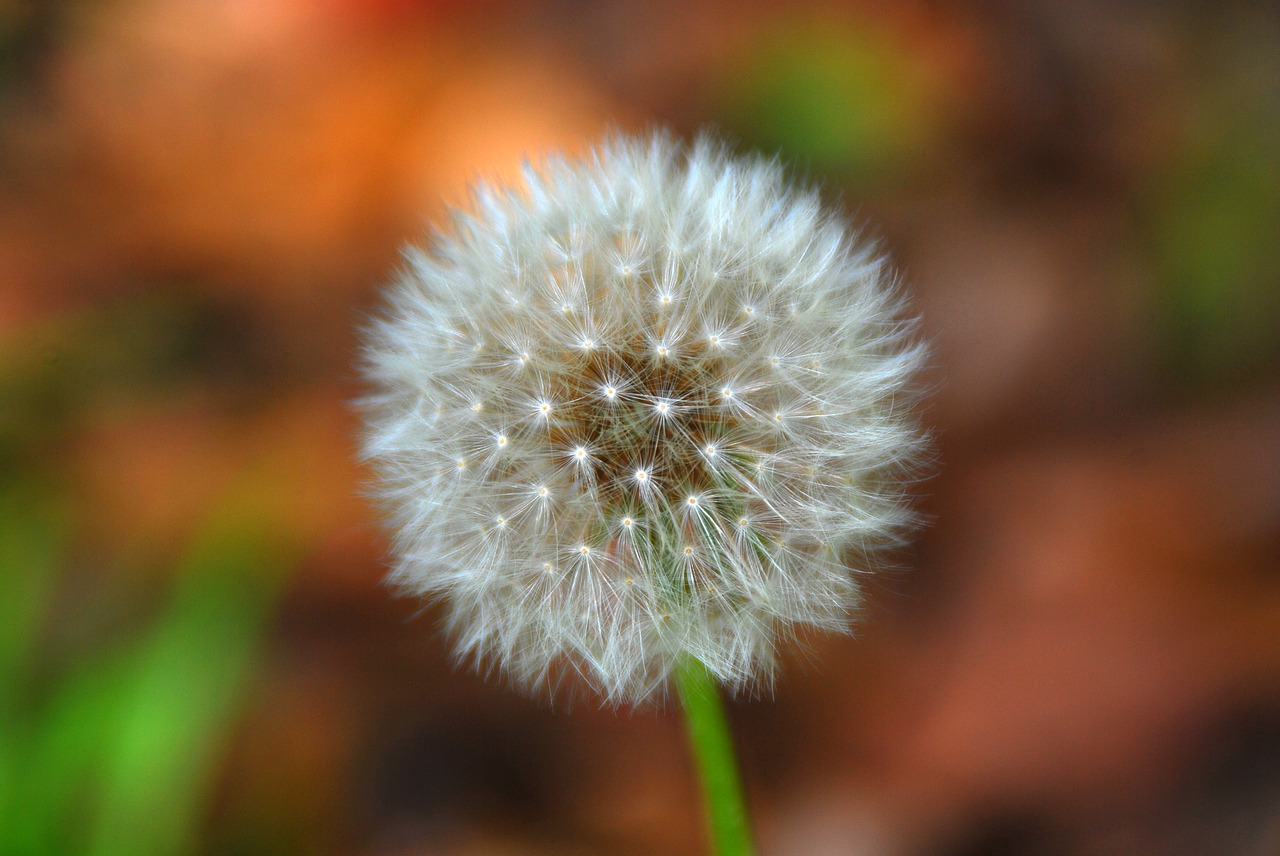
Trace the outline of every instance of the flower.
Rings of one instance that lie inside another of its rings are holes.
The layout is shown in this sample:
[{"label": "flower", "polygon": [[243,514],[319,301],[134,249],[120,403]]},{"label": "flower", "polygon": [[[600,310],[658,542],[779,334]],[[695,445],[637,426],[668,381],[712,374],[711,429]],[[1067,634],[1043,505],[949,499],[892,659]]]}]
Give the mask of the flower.
[{"label": "flower", "polygon": [[452,230],[435,235],[430,250],[411,249],[382,316],[366,333],[366,372],[375,390],[365,403],[368,429],[364,447],[395,529],[393,583],[408,592],[442,600],[458,654],[529,688],[552,688],[575,672],[610,703],[640,703],[662,694],[677,660],[691,654],[732,691],[769,685],[780,645],[807,627],[845,631],[859,599],[858,570],[878,547],[896,541],[911,521],[904,482],[924,443],[911,413],[912,379],[924,353],[902,311],[895,276],[873,246],[858,242],[813,191],[794,188],[774,161],[735,157],[706,137],[687,149],[661,133],[642,138],[611,136],[580,163],[557,158],[525,171],[522,187],[476,186],[470,211],[455,212]]}]

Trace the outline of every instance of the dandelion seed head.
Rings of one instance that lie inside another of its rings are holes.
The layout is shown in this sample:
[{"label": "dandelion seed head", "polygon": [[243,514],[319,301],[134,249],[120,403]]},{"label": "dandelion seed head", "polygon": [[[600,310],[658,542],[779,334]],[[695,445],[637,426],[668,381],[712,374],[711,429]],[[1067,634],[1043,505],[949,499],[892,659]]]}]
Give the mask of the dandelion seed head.
[{"label": "dandelion seed head", "polygon": [[406,592],[442,600],[458,655],[534,691],[552,691],[574,674],[610,703],[642,703],[662,696],[676,661],[691,654],[732,691],[769,687],[780,647],[808,628],[845,631],[859,599],[858,562],[900,539],[912,523],[904,485],[925,444],[910,414],[914,375],[922,356],[890,268],[810,191],[789,184],[776,162],[734,156],[707,138],[687,148],[659,134],[643,138],[611,137],[581,162],[553,158],[527,171],[522,189],[477,187],[475,212],[461,214],[423,250],[411,249],[383,313],[366,334],[366,456],[374,466],[395,535],[393,582]]}]

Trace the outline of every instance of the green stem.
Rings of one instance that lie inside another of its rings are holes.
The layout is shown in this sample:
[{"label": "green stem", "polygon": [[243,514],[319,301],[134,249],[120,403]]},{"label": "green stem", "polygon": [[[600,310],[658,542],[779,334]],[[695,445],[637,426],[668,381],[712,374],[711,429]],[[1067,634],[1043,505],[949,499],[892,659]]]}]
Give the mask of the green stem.
[{"label": "green stem", "polygon": [[718,856],[752,856],[754,849],[748,815],[727,720],[716,681],[704,664],[693,657],[685,656],[676,668],[675,681],[685,712],[690,744],[699,770],[714,852]]}]

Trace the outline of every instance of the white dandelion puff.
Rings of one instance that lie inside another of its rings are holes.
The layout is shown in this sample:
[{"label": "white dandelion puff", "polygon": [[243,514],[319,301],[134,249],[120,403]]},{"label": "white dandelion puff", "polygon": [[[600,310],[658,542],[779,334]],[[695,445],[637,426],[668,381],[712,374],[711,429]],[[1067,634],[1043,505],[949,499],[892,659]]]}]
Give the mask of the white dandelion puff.
[{"label": "white dandelion puff", "polygon": [[520,190],[478,187],[474,214],[459,214],[427,251],[411,250],[382,316],[366,333],[366,372],[374,389],[366,402],[366,444],[395,533],[393,582],[407,592],[442,600],[459,656],[499,670],[528,689],[554,689],[561,676],[578,674],[609,703],[641,703],[663,693],[677,661],[692,655],[731,691],[770,685],[781,646],[806,628],[846,630],[859,597],[857,565],[910,528],[905,485],[925,443],[911,414],[914,375],[923,357],[889,267],[810,191],[794,188],[774,161],[735,157],[707,138],[686,149],[660,133],[646,138],[611,137],[582,162],[553,159],[527,172]]}]

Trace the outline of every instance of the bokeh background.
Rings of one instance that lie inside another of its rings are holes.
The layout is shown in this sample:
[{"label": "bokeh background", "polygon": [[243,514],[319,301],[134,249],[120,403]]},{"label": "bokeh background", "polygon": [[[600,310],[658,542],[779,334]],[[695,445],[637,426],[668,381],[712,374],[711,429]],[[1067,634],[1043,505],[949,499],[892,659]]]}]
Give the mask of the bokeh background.
[{"label": "bokeh background", "polygon": [[858,638],[818,638],[791,658],[773,700],[738,700],[731,709],[764,854],[891,856],[1198,854],[1280,853],[1280,16],[1270,4],[1178,2],[620,3],[376,0],[7,0],[0,2],[0,852],[7,854],[368,854],[697,854],[703,849],[698,800],[678,718],[670,712],[551,708],[452,667],[432,609],[392,597],[381,584],[387,551],[356,460],[356,333],[399,255],[478,176],[511,176],[525,154],[582,148],[610,128],[718,129],[740,148],[776,153],[882,239],[904,271],[935,348],[925,420],[937,436],[938,466],[919,492],[931,525],[872,582]]}]

